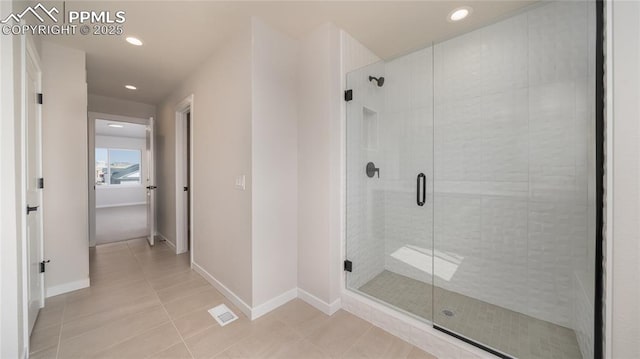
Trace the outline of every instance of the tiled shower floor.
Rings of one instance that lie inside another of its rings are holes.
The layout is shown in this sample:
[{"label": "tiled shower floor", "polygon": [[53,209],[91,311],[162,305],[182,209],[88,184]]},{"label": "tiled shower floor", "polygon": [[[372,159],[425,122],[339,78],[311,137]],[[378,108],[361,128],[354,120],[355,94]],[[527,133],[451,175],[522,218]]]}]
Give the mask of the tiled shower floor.
[{"label": "tiled shower floor", "polygon": [[[440,326],[510,355],[519,358],[582,358],[575,335],[573,330],[531,317],[523,314],[440,288],[435,288],[436,315],[433,321]],[[380,274],[359,288],[360,291],[427,320],[432,320],[431,285],[389,271],[385,271]],[[450,310],[455,314],[451,317],[445,316],[443,310]]]}]

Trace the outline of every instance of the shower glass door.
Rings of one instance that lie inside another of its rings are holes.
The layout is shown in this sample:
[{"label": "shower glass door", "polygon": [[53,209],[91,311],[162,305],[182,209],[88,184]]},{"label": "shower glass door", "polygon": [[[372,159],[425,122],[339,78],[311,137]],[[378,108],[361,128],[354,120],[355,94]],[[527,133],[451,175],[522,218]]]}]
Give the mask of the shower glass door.
[{"label": "shower glass door", "polygon": [[432,321],[432,274],[433,162],[432,51],[428,48],[396,60],[376,63],[349,73],[347,77],[347,89],[351,89],[352,99],[347,102],[346,141],[346,155],[347,257],[352,267],[346,278],[348,288],[388,305],[421,320]]},{"label": "shower glass door", "polygon": [[544,2],[486,26],[389,61],[376,63],[347,73],[347,88],[346,151],[346,259],[352,266],[346,278],[348,288],[412,316],[432,323],[434,327],[501,356],[523,358],[593,358],[594,328],[596,208],[595,173],[595,3],[591,1]]},{"label": "shower glass door", "polygon": [[434,201],[434,326],[507,356],[522,358],[593,358],[593,249],[595,245],[594,81],[595,4],[587,1],[562,1],[545,4],[434,46]]}]

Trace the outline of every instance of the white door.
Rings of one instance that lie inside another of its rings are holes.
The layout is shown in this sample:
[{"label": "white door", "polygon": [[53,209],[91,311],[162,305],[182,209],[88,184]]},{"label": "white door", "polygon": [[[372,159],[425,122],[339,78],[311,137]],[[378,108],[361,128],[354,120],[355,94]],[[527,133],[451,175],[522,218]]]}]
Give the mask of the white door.
[{"label": "white door", "polygon": [[149,122],[147,127],[146,138],[147,168],[147,176],[146,185],[147,191],[147,219],[148,241],[150,245],[154,245],[155,227],[155,193],[156,185],[155,187],[154,164],[154,119],[150,117]]},{"label": "white door", "polygon": [[26,217],[26,237],[28,266],[27,270],[28,294],[28,311],[29,333],[32,331],[40,309],[44,304],[44,273],[41,273],[40,266],[43,259],[42,223],[42,190],[40,186],[40,180],[42,176],[41,153],[41,134],[40,107],[37,94],[40,90],[40,72],[35,58],[27,51],[25,78],[25,118],[26,118],[24,139],[25,157],[26,161],[25,165]]}]

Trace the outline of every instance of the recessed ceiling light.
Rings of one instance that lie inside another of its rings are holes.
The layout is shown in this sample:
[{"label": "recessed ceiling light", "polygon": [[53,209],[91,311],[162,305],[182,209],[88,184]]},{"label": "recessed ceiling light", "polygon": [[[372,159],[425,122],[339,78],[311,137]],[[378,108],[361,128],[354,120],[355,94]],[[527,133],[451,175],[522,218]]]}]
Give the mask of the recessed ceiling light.
[{"label": "recessed ceiling light", "polygon": [[130,90],[137,90],[137,87],[132,85],[127,85],[124,87]]},{"label": "recessed ceiling light", "polygon": [[468,7],[461,7],[455,9],[449,14],[448,19],[450,21],[454,22],[462,20],[472,13],[472,8]]},{"label": "recessed ceiling light", "polygon": [[124,126],[120,124],[110,123],[109,122],[108,127],[117,128],[123,128]]},{"label": "recessed ceiling light", "polygon": [[133,37],[128,37],[127,36],[126,41],[133,45],[138,46],[142,46],[143,44],[143,43],[140,39]]}]

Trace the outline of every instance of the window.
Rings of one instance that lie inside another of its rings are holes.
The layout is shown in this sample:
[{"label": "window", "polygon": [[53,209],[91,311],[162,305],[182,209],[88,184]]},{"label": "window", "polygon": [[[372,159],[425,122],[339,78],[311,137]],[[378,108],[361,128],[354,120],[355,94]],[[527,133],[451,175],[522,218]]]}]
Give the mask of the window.
[{"label": "window", "polygon": [[119,149],[95,148],[95,183],[98,185],[111,185],[134,184],[141,184],[141,150]]}]

